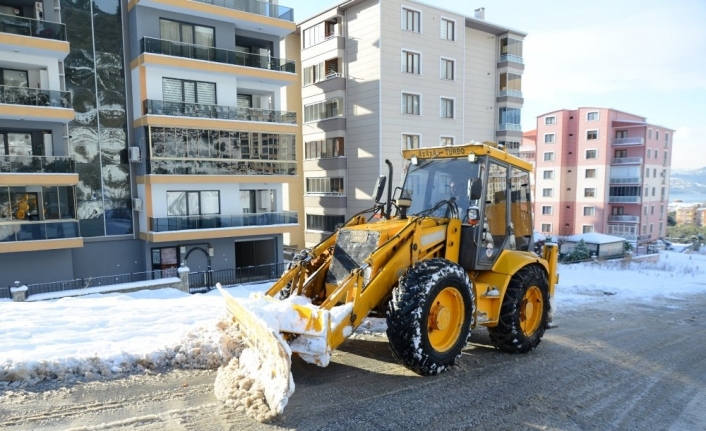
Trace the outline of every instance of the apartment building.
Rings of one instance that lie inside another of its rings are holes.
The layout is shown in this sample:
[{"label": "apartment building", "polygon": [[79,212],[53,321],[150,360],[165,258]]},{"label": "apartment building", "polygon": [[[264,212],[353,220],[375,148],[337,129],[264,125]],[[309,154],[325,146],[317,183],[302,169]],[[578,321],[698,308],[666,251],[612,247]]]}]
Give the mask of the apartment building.
[{"label": "apartment building", "polygon": [[706,213],[706,209],[703,204],[697,203],[690,203],[677,202],[669,204],[669,211],[675,211],[675,220],[678,225],[690,225],[703,226],[704,222],[704,214]]},{"label": "apartment building", "polygon": [[402,149],[444,145],[457,145],[471,141],[494,141],[511,150],[519,149],[522,137],[520,115],[523,104],[521,82],[523,70],[522,46],[525,33],[487,22],[481,8],[471,17],[410,0],[351,0],[341,2],[299,23],[298,27],[301,37],[302,90],[306,232],[306,245],[316,244],[352,215],[372,206],[372,193],[377,176],[389,173],[384,160],[389,159],[394,167],[392,187],[398,186],[402,167]]},{"label": "apartment building", "polygon": [[139,0],[103,0],[97,3],[77,0],[0,0],[0,66],[5,84],[0,101],[0,128],[5,144],[0,173],[0,286],[16,280],[28,283],[176,268],[193,249],[208,250],[208,256],[194,252],[188,263],[192,271],[205,270],[209,261],[213,269],[231,269],[281,261],[283,245],[303,245],[301,193],[300,119],[300,89],[297,63],[299,42],[292,10],[273,1]]},{"label": "apartment building", "polygon": [[647,122],[646,118],[612,109],[584,107],[573,110],[558,110],[537,117],[536,184],[537,196],[535,200],[535,225],[542,233],[562,235],[595,232],[623,237],[637,244],[648,243],[666,234],[673,130]]}]

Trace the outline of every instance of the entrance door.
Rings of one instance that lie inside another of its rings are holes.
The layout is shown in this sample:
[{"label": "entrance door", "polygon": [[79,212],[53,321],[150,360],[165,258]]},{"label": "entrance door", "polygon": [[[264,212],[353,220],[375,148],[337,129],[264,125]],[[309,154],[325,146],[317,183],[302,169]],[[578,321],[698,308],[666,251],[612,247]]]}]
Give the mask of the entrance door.
[{"label": "entrance door", "polygon": [[160,270],[164,272],[173,273],[176,275],[176,269],[178,268],[179,254],[177,247],[166,247],[162,248],[155,248],[151,249],[152,261],[152,271]]},{"label": "entrance door", "polygon": [[276,241],[273,237],[272,239],[249,241],[235,242],[235,258],[236,268],[264,265],[278,262],[277,261],[276,256]]}]

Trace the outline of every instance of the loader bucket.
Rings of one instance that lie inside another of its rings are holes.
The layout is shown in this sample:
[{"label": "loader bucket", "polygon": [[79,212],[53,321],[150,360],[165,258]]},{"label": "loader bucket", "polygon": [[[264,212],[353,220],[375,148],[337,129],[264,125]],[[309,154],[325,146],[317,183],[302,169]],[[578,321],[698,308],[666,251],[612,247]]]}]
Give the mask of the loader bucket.
[{"label": "loader bucket", "polygon": [[277,414],[281,414],[289,398],[294,391],[294,385],[291,373],[291,350],[280,334],[276,332],[263,320],[242,304],[225,290],[224,291],[219,282],[216,286],[224,298],[229,316],[233,322],[237,323],[245,341],[270,368],[269,372],[262,369],[260,375],[271,380],[262,383],[265,388],[265,399],[271,410]]}]

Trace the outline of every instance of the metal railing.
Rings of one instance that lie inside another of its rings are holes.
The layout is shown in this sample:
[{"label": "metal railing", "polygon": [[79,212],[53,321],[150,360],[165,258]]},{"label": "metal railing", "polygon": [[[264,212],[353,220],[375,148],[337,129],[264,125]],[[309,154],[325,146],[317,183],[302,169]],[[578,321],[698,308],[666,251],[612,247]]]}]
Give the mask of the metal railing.
[{"label": "metal railing", "polygon": [[498,125],[498,131],[520,131],[523,129],[522,128],[521,124],[506,123],[502,123]]},{"label": "metal railing", "polygon": [[615,178],[611,177],[610,180],[610,184],[637,184],[641,182],[641,178],[639,177],[631,177]]},{"label": "metal railing", "polygon": [[644,145],[644,138],[640,137],[632,137],[628,138],[623,138],[613,139],[611,142],[612,146],[619,146],[640,145]]},{"label": "metal railing", "polygon": [[641,201],[641,196],[609,196],[609,203],[640,203]]},{"label": "metal railing", "polygon": [[144,37],[140,43],[142,53],[160,54],[194,59],[234,65],[279,71],[293,73],[295,73],[295,60],[276,58],[264,55],[233,51],[224,49],[200,45],[178,42],[154,38]]},{"label": "metal railing", "polygon": [[28,106],[49,107],[55,107],[72,109],[71,98],[71,93],[67,91],[63,91],[40,89],[2,85],[0,85],[0,103],[5,104],[24,105]]},{"label": "metal railing", "polygon": [[41,38],[58,40],[62,41],[66,41],[66,28],[65,24],[46,21],[42,21],[30,18],[3,14],[0,14],[0,32]]},{"label": "metal railing", "polygon": [[60,156],[24,156],[11,155],[7,156],[0,156],[0,173],[76,173],[75,162],[72,157]]},{"label": "metal railing", "polygon": [[246,2],[235,0],[192,0],[194,1],[246,12],[268,17],[280,19],[292,22],[294,21],[293,13],[293,9],[283,6],[263,1],[255,0],[250,0]]},{"label": "metal railing", "polygon": [[189,289],[191,293],[203,292],[212,289],[215,284],[219,283],[223,286],[232,286],[242,284],[271,281],[270,280],[277,280],[286,269],[288,264],[285,262],[277,263],[231,269],[217,270],[211,271],[212,286],[209,286],[208,279],[208,271],[189,273]]},{"label": "metal railing", "polygon": [[644,161],[642,157],[621,157],[619,158],[613,158],[612,163],[613,164],[617,165],[622,164],[640,164]]},{"label": "metal railing", "polygon": [[177,272],[177,267],[165,270],[159,270],[144,272],[129,273],[109,276],[92,277],[88,277],[64,281],[33,284],[28,284],[27,296],[45,293],[61,292],[62,291],[86,289],[92,287],[113,285],[145,281],[173,277],[178,277]]},{"label": "metal railing", "polygon": [[258,226],[266,226],[282,224],[298,224],[298,213],[291,211],[283,212],[255,213],[248,214],[230,215],[204,215],[192,216],[150,217],[150,232],[168,232],[186,230],[195,230]]},{"label": "metal railing", "polygon": [[277,123],[296,124],[296,112],[241,107],[237,107],[181,102],[154,100],[148,99],[143,102],[143,107],[145,115],[164,115],[220,119]]},{"label": "metal railing", "polygon": [[150,173],[160,175],[276,175],[291,176],[297,174],[297,168],[295,163],[280,161],[249,161],[222,159],[221,161],[199,160],[175,160],[152,158],[150,165]]},{"label": "metal railing", "polygon": [[0,242],[10,242],[33,241],[76,238],[80,237],[79,226],[78,220],[71,220],[65,221],[22,221],[0,224]]},{"label": "metal railing", "polygon": [[629,215],[612,215],[608,216],[608,222],[627,222],[638,223],[639,221],[639,216]]}]

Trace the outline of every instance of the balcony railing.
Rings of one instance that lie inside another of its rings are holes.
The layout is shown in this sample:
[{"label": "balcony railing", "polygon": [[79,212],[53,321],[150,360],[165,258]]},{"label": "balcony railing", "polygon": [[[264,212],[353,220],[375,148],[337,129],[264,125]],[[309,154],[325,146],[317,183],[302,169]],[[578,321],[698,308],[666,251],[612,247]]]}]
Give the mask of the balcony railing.
[{"label": "balcony railing", "polygon": [[0,224],[0,242],[8,242],[31,241],[76,238],[80,237],[78,222],[76,219],[69,221],[48,221],[44,222],[40,221],[7,223]]},{"label": "balcony railing", "polygon": [[154,100],[145,100],[143,106],[145,114],[150,115],[162,115],[207,118],[231,120],[266,122],[277,123],[296,124],[296,112],[262,109],[202,104],[182,102],[177,102]]},{"label": "balcony railing", "polygon": [[608,216],[608,222],[623,222],[638,223],[639,221],[639,216],[629,215],[612,215]]},{"label": "balcony railing", "polygon": [[0,156],[0,173],[49,173],[53,174],[76,173],[75,162],[72,157],[56,156],[20,156],[13,155],[9,156]]},{"label": "balcony railing", "polygon": [[498,125],[498,131],[522,131],[522,127],[521,124],[503,123],[502,123]]},{"label": "balcony railing", "polygon": [[267,226],[285,224],[298,224],[298,215],[296,212],[286,211],[284,212],[256,213],[233,215],[214,215],[192,216],[178,216],[155,218],[150,217],[150,231],[155,232],[168,232],[186,230],[197,230],[242,227],[257,226]]},{"label": "balcony railing", "polygon": [[141,53],[161,54],[187,58],[241,66],[295,73],[295,61],[291,60],[271,57],[267,55],[261,55],[234,51],[200,45],[171,41],[160,39],[146,37],[141,40]]},{"label": "balcony railing", "polygon": [[642,164],[644,158],[640,157],[623,157],[621,158],[613,158],[612,163],[612,164],[616,165],[627,164]]},{"label": "balcony railing", "polygon": [[518,56],[514,55],[506,54],[500,56],[500,61],[503,62],[507,61],[516,63],[520,64],[523,64],[523,57]]},{"label": "balcony railing", "polygon": [[521,91],[517,90],[500,90],[498,94],[499,97],[505,97],[503,96],[511,97],[522,98],[523,96]]},{"label": "balcony railing", "polygon": [[67,91],[59,91],[53,90],[37,89],[26,87],[20,87],[0,85],[0,103],[4,104],[25,105],[32,106],[49,107],[72,108],[71,99],[71,93]]},{"label": "balcony railing", "polygon": [[222,161],[204,160],[183,160],[161,159],[152,158],[150,166],[150,173],[160,175],[288,175],[286,176],[296,175],[297,170],[296,163],[292,162],[286,162],[264,161],[260,160],[254,161],[250,161],[223,159]]},{"label": "balcony railing", "polygon": [[618,232],[610,232],[609,235],[611,235],[621,237],[629,241],[636,241],[637,239],[637,235],[633,234],[625,234]]},{"label": "balcony railing", "polygon": [[613,139],[612,142],[612,146],[625,146],[640,145],[644,145],[644,138],[640,137],[632,137],[628,138],[623,138]]},{"label": "balcony railing", "polygon": [[66,32],[64,24],[52,22],[36,20],[34,19],[3,14],[0,14],[0,32],[27,36],[66,41]]},{"label": "balcony railing", "polygon": [[641,201],[641,196],[609,196],[609,203],[640,203]]},{"label": "balcony railing", "polygon": [[641,183],[641,178],[639,177],[622,177],[620,178],[610,178],[610,184],[637,184]]},{"label": "balcony railing", "polygon": [[256,0],[252,0],[245,2],[238,0],[194,0],[194,1],[246,12],[268,17],[280,19],[293,22],[293,9],[263,1]]}]

